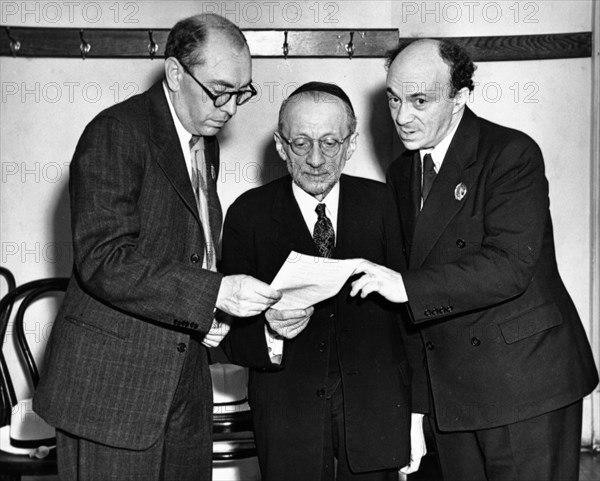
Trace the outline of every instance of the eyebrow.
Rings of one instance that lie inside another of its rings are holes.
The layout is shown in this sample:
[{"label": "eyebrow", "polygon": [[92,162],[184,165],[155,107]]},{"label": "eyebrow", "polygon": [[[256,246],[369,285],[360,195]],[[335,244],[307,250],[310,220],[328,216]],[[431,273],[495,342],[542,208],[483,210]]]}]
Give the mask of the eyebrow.
[{"label": "eyebrow", "polygon": [[[223,86],[223,87],[231,89],[235,89],[235,85],[223,80],[211,80],[213,81],[208,81],[206,82],[207,84]],[[245,85],[240,87],[242,90],[248,87],[253,82],[252,79]]]},{"label": "eyebrow", "polygon": [[[428,95],[427,92],[417,92],[409,95],[409,99],[414,99],[423,96],[427,97],[426,96]],[[401,98],[400,96],[389,87],[388,88],[387,86],[386,91],[394,96],[394,97]]]}]

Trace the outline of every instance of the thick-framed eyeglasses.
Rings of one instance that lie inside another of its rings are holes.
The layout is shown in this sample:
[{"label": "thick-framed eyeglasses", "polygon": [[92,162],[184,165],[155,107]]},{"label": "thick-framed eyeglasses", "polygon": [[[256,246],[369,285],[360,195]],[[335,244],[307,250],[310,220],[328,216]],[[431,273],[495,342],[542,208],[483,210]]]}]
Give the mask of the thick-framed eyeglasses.
[{"label": "thick-framed eyeglasses", "polygon": [[353,135],[351,134],[341,139],[337,139],[330,136],[326,136],[318,139],[314,139],[307,136],[299,136],[292,139],[288,139],[279,133],[280,138],[290,145],[291,148],[294,153],[299,156],[304,156],[309,154],[312,150],[315,142],[319,142],[319,147],[322,154],[328,157],[332,157],[338,154],[342,145]]},{"label": "thick-framed eyeglasses", "polygon": [[249,84],[249,88],[247,89],[235,91],[229,91],[218,94],[212,92],[194,76],[188,67],[183,62],[179,61],[185,71],[203,90],[212,101],[215,107],[218,108],[228,103],[233,96],[236,96],[236,104],[239,106],[246,103],[257,94],[257,92],[251,83]]}]

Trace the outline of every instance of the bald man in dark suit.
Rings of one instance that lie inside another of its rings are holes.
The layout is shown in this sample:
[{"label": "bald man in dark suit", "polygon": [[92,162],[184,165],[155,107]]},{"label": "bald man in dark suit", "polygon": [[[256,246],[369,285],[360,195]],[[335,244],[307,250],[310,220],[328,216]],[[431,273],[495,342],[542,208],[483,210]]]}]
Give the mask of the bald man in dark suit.
[{"label": "bald man in dark suit", "polygon": [[444,481],[576,481],[581,440],[582,400],[599,382],[587,335],[557,270],[544,164],[539,146],[527,135],[477,117],[466,105],[475,67],[464,50],[448,41],[420,40],[390,54],[387,82],[389,108],[406,151],[389,167],[388,182],[394,189],[404,233],[399,240],[409,269],[398,272],[366,262],[358,269],[366,274],[354,284],[352,295],[376,293],[408,307],[413,324],[420,332],[425,348],[432,405],[430,419]]}]

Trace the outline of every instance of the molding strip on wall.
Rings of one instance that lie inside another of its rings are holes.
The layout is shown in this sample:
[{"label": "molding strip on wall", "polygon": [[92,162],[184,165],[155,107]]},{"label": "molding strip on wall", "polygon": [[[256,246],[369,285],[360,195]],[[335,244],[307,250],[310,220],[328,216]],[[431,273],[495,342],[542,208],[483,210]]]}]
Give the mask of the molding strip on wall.
[{"label": "molding strip on wall", "polygon": [[[5,26],[0,37],[0,55],[22,57],[87,58],[163,58],[169,29],[94,29],[15,27]],[[300,30],[245,29],[245,33],[254,58],[371,58],[384,57],[386,52],[401,42],[408,42],[414,38],[400,37],[397,29],[376,29],[338,30],[320,29]],[[455,37],[449,38],[465,46],[475,61],[503,61],[590,57],[592,53],[592,32],[576,32],[556,34],[474,37]]]}]

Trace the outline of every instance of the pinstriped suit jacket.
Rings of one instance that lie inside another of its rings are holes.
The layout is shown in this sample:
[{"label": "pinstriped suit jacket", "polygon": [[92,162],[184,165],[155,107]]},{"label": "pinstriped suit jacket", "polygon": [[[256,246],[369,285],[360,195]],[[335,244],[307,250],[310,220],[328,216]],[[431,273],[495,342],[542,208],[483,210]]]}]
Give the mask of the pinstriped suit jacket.
[{"label": "pinstriped suit jacket", "polygon": [[[72,277],[49,339],[41,381],[34,399],[34,409],[51,424],[75,435],[117,447],[143,449],[155,442],[164,427],[183,361],[183,346],[194,336],[201,337],[211,326],[221,275],[201,268],[204,249],[203,233],[184,159],[162,85],[160,81],[147,91],[103,111],[87,126],[79,142],[70,167],[70,187],[74,256],[75,263]],[[219,153],[216,138],[206,138],[206,158],[218,168]],[[210,384],[207,357],[197,372]]]}]

